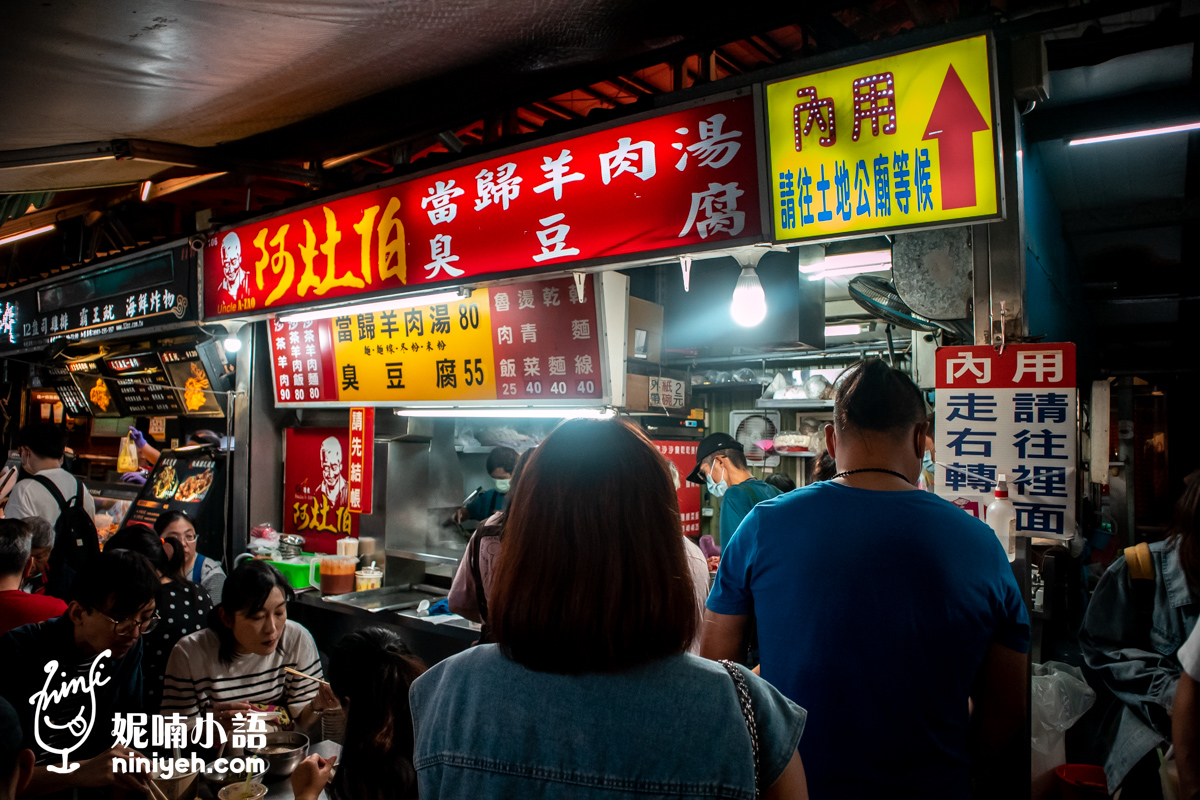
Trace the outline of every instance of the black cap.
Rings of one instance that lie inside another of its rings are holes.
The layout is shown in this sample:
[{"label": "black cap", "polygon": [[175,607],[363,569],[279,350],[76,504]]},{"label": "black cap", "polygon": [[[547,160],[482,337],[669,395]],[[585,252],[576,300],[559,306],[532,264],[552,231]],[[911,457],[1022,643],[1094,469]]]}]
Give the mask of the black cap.
[{"label": "black cap", "polygon": [[686,479],[690,482],[703,485],[706,481],[700,471],[700,466],[703,461],[714,453],[724,450],[732,449],[744,452],[744,446],[730,435],[726,433],[714,433],[701,440],[698,446],[696,465]]}]

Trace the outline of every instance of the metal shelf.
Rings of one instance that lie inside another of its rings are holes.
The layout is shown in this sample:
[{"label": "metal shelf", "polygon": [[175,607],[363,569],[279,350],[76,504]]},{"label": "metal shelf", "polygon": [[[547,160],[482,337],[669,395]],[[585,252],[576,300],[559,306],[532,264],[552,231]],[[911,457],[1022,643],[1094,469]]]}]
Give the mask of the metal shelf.
[{"label": "metal shelf", "polygon": [[834,400],[786,399],[761,398],[756,403],[756,408],[767,409],[793,410],[802,411],[832,411],[834,407]]}]

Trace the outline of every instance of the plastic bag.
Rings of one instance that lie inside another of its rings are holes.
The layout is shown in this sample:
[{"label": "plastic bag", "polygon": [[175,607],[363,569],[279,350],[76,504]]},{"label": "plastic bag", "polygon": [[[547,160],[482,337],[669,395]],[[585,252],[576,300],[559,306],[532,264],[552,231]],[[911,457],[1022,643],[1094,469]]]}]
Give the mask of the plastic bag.
[{"label": "plastic bag", "polygon": [[122,442],[119,450],[118,459],[118,471],[121,473],[129,473],[138,471],[138,449],[136,444],[133,439],[132,434],[128,434]]},{"label": "plastic bag", "polygon": [[1096,692],[1088,686],[1080,669],[1061,662],[1053,661],[1034,665],[1031,685],[1032,697],[1031,747],[1039,753],[1047,754],[1059,743],[1065,732],[1091,708],[1096,699]]}]

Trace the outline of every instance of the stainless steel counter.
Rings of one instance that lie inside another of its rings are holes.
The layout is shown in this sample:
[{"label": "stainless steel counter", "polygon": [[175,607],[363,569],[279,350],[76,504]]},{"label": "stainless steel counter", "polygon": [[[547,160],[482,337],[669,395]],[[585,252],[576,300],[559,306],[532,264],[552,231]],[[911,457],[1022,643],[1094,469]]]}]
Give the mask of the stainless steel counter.
[{"label": "stainless steel counter", "polygon": [[351,631],[369,627],[385,627],[396,631],[412,652],[429,666],[469,647],[479,637],[480,625],[460,618],[441,623],[435,622],[437,617],[418,616],[415,606],[395,608],[427,598],[433,601],[445,596],[438,589],[421,585],[417,587],[390,587],[324,599],[317,590],[299,592],[289,608],[289,616],[309,629],[321,651],[328,653],[340,638]]}]

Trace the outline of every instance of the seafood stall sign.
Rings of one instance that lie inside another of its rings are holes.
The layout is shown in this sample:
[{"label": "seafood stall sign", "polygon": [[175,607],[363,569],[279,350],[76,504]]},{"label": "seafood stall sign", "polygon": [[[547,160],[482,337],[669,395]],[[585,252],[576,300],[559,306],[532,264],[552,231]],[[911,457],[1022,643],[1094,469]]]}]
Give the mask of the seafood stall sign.
[{"label": "seafood stall sign", "polygon": [[288,428],[285,433],[283,529],[285,533],[298,534],[305,538],[304,551],[316,553],[337,553],[337,539],[358,536],[359,517],[350,508],[350,470],[352,451],[348,428]]}]

